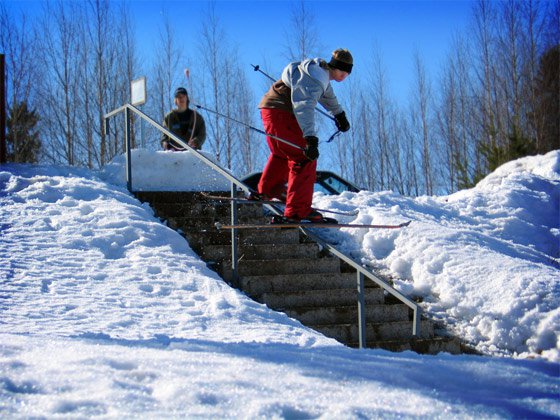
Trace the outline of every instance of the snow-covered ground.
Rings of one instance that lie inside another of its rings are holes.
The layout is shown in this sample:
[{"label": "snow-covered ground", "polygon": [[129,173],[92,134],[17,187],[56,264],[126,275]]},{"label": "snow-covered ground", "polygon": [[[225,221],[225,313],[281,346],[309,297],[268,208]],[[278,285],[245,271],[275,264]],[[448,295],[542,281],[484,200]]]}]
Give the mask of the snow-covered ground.
[{"label": "snow-covered ground", "polygon": [[[472,189],[443,197],[405,197],[389,192],[346,193],[336,197],[316,194],[314,202],[317,207],[361,211],[356,218],[340,217],[345,222],[392,223],[413,220],[408,228],[395,231],[341,229],[322,233],[342,250],[389,275],[402,292],[423,298],[423,308],[488,356],[442,354],[435,356],[347,348],[230,288],[196,256],[179,234],[163,224],[126,190],[122,157],[99,173],[76,168],[8,164],[0,167],[0,417],[99,418],[403,418],[531,418],[560,416],[560,269],[560,152],[522,159],[504,165]],[[133,155],[133,187],[137,189],[185,189],[220,185],[200,167],[193,171],[194,157],[188,153],[135,151]]]}]

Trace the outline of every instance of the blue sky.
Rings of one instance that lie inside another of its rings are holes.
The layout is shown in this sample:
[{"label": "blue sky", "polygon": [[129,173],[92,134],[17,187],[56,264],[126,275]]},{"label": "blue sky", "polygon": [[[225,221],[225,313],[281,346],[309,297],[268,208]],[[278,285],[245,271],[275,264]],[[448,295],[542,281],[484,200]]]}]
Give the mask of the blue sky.
[{"label": "blue sky", "polygon": [[[350,1],[331,1],[309,0],[306,4],[315,19],[314,26],[323,49],[321,56],[328,59],[332,50],[340,47],[347,48],[353,53],[355,62],[353,77],[366,78],[374,51],[379,54],[386,69],[390,84],[390,92],[399,100],[404,100],[411,89],[414,76],[413,56],[416,50],[420,53],[429,75],[436,77],[450,47],[453,35],[457,32],[465,33],[475,0],[405,1],[382,1],[372,0]],[[255,87],[257,99],[262,94],[267,83],[261,75],[253,71],[251,64],[259,64],[277,77],[287,62],[285,54],[287,42],[286,33],[291,27],[290,19],[293,2],[285,0],[274,1],[258,0],[224,0],[215,2],[218,16],[228,39],[236,49],[242,68],[246,67],[250,83]],[[195,61],[198,54],[197,44],[203,20],[210,2],[206,0],[165,1],[131,0],[130,4],[136,31],[140,54],[148,61],[155,52],[155,42],[165,13],[169,16],[177,38],[182,44],[188,60]],[[7,4],[25,9],[26,13],[40,13],[42,0],[8,0]],[[182,75],[184,67],[177,70]]]},{"label": "blue sky", "polygon": [[[415,51],[419,52],[429,73],[436,77],[449,49],[453,35],[466,30],[474,0],[420,1],[312,1],[306,2],[315,19],[314,26],[324,50],[321,56],[327,59],[333,50],[339,47],[348,48],[354,55],[355,65],[353,75],[365,78],[374,50],[378,53],[385,65],[393,93],[401,100],[408,94],[414,76],[413,57]],[[230,1],[216,1],[216,11],[228,38],[237,48],[241,66],[246,66],[251,82],[257,86],[263,85],[262,76],[252,71],[251,64],[259,64],[277,72],[271,76],[277,77],[287,62],[285,54],[287,42],[286,33],[291,27],[291,8],[293,3],[289,1]],[[132,1],[132,7],[140,39],[146,39],[145,45],[152,45],[165,10],[170,17],[177,35],[183,42],[190,59],[197,54],[195,46],[200,28],[200,23],[207,10],[209,1]]]}]

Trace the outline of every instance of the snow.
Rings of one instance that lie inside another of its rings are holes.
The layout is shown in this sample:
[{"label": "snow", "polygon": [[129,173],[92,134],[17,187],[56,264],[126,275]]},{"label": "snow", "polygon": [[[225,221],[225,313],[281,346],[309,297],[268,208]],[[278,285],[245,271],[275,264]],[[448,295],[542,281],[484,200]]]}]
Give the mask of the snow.
[{"label": "snow", "polygon": [[[474,187],[448,196],[409,198],[390,192],[345,193],[339,196],[314,195],[316,207],[360,211],[357,217],[337,216],[343,222],[399,223],[411,219],[411,226],[396,231],[344,229],[321,232],[332,244],[391,278],[400,291],[422,299],[422,309],[486,355],[433,355],[350,349],[251,299],[227,285],[197,257],[180,235],[158,220],[148,205],[139,203],[126,189],[124,157],[119,157],[101,172],[69,167],[6,164],[0,167],[0,418],[315,418],[511,418],[560,417],[559,247],[560,151],[541,156],[529,157],[505,164]],[[200,165],[192,154],[134,150],[132,186],[136,190],[230,189]]]},{"label": "snow", "polygon": [[558,363],[560,352],[560,283],[559,279],[560,255],[560,153],[556,151],[543,156],[525,158],[504,165],[484,179],[474,188],[443,197],[404,197],[390,192],[347,194],[340,198],[316,197],[317,205],[344,208],[357,208],[361,211],[356,222],[382,223],[405,219],[413,221],[409,228],[399,231],[352,230],[333,233],[330,239],[365,264],[383,267],[387,275],[394,277],[397,288],[407,294],[423,298],[424,309],[445,322],[457,335],[476,345],[477,349],[485,353],[503,353],[525,356],[541,354]]}]

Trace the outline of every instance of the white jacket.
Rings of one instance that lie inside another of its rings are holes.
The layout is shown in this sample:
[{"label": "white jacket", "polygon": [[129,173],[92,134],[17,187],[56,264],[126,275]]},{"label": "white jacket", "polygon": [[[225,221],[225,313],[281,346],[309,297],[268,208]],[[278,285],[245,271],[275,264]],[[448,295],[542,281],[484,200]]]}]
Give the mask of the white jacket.
[{"label": "white jacket", "polygon": [[294,113],[299,125],[303,132],[303,136],[317,136],[315,121],[315,108],[318,102],[334,116],[344,111],[338,102],[330,83],[328,69],[321,67],[322,58],[314,58],[288,64],[282,72],[281,80],[291,89],[291,97]]}]

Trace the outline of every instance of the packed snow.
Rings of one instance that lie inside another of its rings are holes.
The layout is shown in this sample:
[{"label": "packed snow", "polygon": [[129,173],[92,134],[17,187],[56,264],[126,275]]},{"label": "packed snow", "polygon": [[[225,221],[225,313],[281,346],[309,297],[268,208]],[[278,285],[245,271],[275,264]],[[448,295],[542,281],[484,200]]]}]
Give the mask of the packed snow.
[{"label": "packed snow", "polygon": [[[558,418],[560,414],[560,269],[560,151],[529,157],[505,164],[473,188],[447,196],[409,198],[390,192],[344,193],[340,196],[314,195],[316,207],[360,211],[357,217],[338,217],[340,221],[358,223],[397,223],[412,219],[410,226],[397,231],[343,229],[320,233],[335,246],[392,279],[397,289],[421,300],[423,310],[485,355],[430,355],[369,349],[350,349],[251,299],[226,284],[200,260],[181,236],[154,216],[152,209],[128,192],[122,155],[100,172],[70,167],[7,164],[0,167],[0,418],[84,418],[377,418]],[[228,190],[230,183],[215,178],[192,153],[133,151],[132,187],[137,190]]]}]

